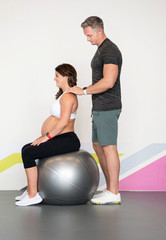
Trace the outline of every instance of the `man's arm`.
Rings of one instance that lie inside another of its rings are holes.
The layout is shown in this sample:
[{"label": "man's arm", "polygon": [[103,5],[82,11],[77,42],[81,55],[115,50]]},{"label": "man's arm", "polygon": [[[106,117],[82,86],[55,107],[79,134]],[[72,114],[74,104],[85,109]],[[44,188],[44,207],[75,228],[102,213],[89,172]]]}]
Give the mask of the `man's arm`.
[{"label": "man's arm", "polygon": [[[118,74],[118,66],[114,64],[105,64],[103,70],[103,78],[96,83],[96,84],[88,86],[86,90],[87,94],[96,94],[104,92],[113,87],[116,81]],[[75,86],[71,88],[70,87],[69,92],[71,92],[78,95],[83,95],[84,93],[82,88]]]}]

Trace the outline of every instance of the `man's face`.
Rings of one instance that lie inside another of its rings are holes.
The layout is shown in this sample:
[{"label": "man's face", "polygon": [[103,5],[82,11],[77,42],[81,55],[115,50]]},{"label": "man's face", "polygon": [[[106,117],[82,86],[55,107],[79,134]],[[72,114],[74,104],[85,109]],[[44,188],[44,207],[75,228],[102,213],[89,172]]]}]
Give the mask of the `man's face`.
[{"label": "man's face", "polygon": [[92,45],[97,45],[97,46],[99,45],[99,41],[100,31],[98,28],[92,29],[91,27],[87,27],[83,29],[84,33],[87,37],[87,41],[91,42]]}]

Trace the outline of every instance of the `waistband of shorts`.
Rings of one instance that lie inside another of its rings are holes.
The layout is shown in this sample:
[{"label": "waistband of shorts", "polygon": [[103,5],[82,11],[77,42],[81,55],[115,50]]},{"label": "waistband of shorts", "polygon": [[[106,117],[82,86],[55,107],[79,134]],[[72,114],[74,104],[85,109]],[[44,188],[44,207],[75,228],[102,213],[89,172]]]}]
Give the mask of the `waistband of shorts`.
[{"label": "waistband of shorts", "polygon": [[100,111],[92,111],[92,115],[96,115],[105,114],[113,113],[116,112],[114,113],[119,112],[119,113],[123,110],[121,109],[117,109],[115,110]]}]

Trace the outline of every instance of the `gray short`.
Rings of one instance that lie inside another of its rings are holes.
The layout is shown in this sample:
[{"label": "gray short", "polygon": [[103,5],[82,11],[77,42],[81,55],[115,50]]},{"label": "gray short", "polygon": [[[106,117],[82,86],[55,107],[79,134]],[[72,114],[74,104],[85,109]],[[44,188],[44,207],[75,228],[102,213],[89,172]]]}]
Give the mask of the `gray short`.
[{"label": "gray short", "polygon": [[101,111],[93,111],[92,114],[92,142],[99,142],[100,147],[101,146],[110,145],[117,145],[118,127],[118,121],[121,111],[121,109],[117,109],[119,110]]}]

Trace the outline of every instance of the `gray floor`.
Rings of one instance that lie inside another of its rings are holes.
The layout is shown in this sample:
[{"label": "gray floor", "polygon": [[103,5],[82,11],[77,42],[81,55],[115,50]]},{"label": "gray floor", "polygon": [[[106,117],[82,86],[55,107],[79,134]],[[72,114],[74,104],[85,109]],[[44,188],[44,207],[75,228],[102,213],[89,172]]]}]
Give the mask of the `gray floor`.
[{"label": "gray floor", "polygon": [[89,203],[85,205],[75,206],[63,206],[39,205],[28,207],[16,207],[14,204],[14,197],[20,192],[16,191],[0,191],[0,239],[3,240],[70,240],[84,240],[88,239],[95,240],[147,240],[166,240],[166,192],[121,192],[122,200],[122,204],[117,206],[94,206]]}]

